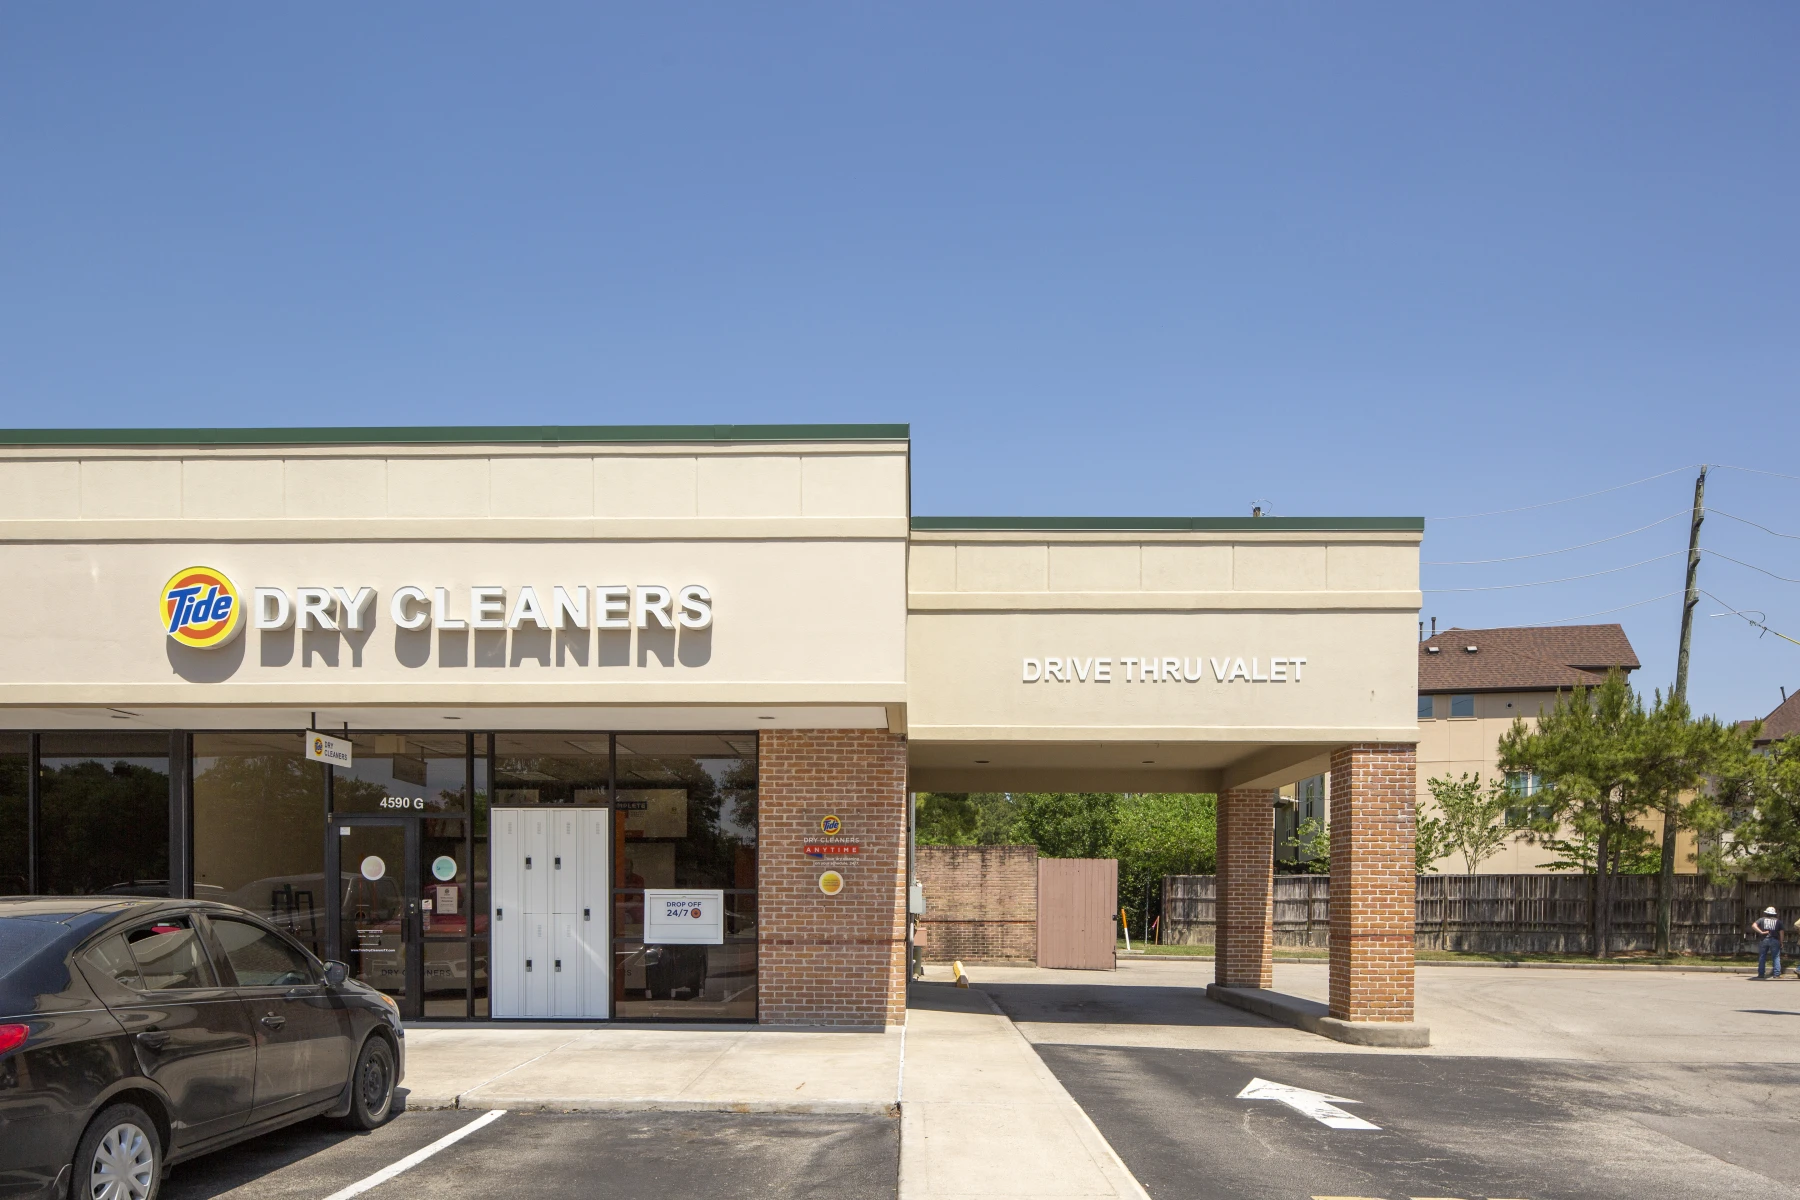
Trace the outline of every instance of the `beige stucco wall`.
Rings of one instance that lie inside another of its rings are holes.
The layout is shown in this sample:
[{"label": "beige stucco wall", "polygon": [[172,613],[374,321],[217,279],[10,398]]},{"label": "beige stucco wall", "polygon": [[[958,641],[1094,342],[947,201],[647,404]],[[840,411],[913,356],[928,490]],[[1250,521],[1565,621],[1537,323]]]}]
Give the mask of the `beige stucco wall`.
[{"label": "beige stucco wall", "polygon": [[[1357,741],[1413,741],[1415,725],[1418,534],[1385,532],[1308,533],[1248,530],[1207,532],[914,532],[910,561],[908,639],[909,723],[916,786],[958,790],[992,784],[1192,791],[1231,785],[1315,760],[1332,746]],[[1028,682],[1025,658],[1112,659],[1112,681],[1054,681]],[[1220,682],[1212,658],[1243,658],[1267,675],[1272,657],[1306,659],[1298,680]],[[1124,657],[1181,657],[1183,680],[1128,681]],[[1203,679],[1187,681],[1202,657]]]},{"label": "beige stucco wall", "polygon": [[[1418,767],[1419,806],[1422,812],[1435,812],[1428,781],[1432,778],[1479,774],[1484,781],[1502,774],[1498,766],[1498,742],[1518,716],[1534,727],[1538,714],[1555,707],[1555,692],[1523,692],[1515,693],[1474,693],[1475,717],[1449,718],[1450,693],[1442,693],[1435,702],[1436,717],[1419,720]],[[1531,843],[1523,835],[1515,835],[1492,857],[1482,862],[1478,869],[1481,874],[1540,873],[1552,853]],[[1683,873],[1695,872],[1693,834],[1682,830],[1677,837],[1676,871]],[[1467,866],[1459,853],[1436,860],[1439,872],[1461,873]],[[1660,837],[1662,823],[1660,815],[1651,815],[1643,824]]]},{"label": "beige stucco wall", "polygon": [[[0,703],[16,726],[35,708],[174,706],[565,705],[846,705],[871,707],[883,723],[905,703],[904,610],[908,497],[905,441],[861,443],[488,446],[9,448],[0,451],[0,572],[31,584],[0,595],[0,620],[22,635],[0,641]],[[714,618],[710,629],[588,634],[584,656],[571,635],[540,632],[406,633],[391,622],[388,600],[399,585],[449,588],[452,614],[466,618],[471,586],[532,587],[547,603],[553,585],[695,584],[712,592]],[[171,643],[158,624],[157,595],[172,572],[196,564],[224,570],[248,600],[255,586],[375,588],[364,633],[250,630],[224,648],[197,651]]]}]

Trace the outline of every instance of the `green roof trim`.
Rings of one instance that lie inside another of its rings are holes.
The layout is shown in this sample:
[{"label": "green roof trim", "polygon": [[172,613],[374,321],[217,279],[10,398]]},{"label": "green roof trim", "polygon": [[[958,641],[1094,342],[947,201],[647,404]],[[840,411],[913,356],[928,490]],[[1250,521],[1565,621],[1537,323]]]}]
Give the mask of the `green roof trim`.
[{"label": "green roof trim", "polygon": [[1421,517],[1088,517],[914,517],[910,527],[917,531],[1012,531],[1035,532],[1074,531],[1251,531],[1345,532],[1354,531],[1401,532],[1423,532],[1425,519]]},{"label": "green roof trim", "polygon": [[906,424],[800,424],[716,425],[319,427],[76,429],[0,429],[0,445],[23,446],[238,445],[353,445],[376,444],[417,445],[559,443],[827,442],[909,440],[911,427]]}]

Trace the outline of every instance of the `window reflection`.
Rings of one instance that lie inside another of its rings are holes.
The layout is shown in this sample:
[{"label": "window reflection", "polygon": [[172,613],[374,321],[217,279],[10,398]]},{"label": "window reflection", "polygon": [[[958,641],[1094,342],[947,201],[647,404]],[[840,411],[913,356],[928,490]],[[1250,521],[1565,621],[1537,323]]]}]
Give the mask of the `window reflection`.
[{"label": "window reflection", "polygon": [[[756,735],[681,734],[668,735],[619,734],[616,739],[614,958],[615,1015],[626,1018],[754,1019],[756,1013],[755,901],[757,828]],[[643,940],[645,888],[719,889],[725,891],[725,940],[723,945],[644,945]]]},{"label": "window reflection", "polygon": [[295,732],[244,734],[195,734],[193,740],[194,851],[195,897],[235,904],[260,915],[290,933],[321,958],[326,957],[326,924],[323,849],[323,767],[304,758],[302,734]]},{"label": "window reflection", "polygon": [[0,734],[0,895],[20,895],[29,893],[28,795],[29,734]]},{"label": "window reflection", "polygon": [[346,735],[353,744],[352,766],[334,769],[332,806],[334,812],[465,812],[468,741],[465,734],[355,733]]},{"label": "window reflection", "polygon": [[171,736],[166,733],[44,733],[40,741],[39,891],[44,894],[67,895],[100,893],[167,896]]}]

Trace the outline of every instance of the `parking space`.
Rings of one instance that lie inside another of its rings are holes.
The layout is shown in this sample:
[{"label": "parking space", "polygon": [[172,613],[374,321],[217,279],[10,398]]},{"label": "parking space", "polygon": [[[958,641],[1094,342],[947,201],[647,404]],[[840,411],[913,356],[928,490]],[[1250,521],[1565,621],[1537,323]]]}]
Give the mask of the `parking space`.
[{"label": "parking space", "polygon": [[[474,1200],[532,1194],[570,1195],[610,1200],[650,1196],[719,1198],[840,1197],[892,1200],[898,1171],[898,1121],[892,1117],[698,1113],[507,1113],[410,1169],[361,1193],[369,1198],[427,1196]],[[322,1121],[308,1122],[174,1168],[162,1194],[163,1200],[324,1200],[485,1116],[475,1111],[405,1112],[372,1134],[348,1134]]]},{"label": "parking space", "polygon": [[[1740,1064],[1658,1068],[1650,1072],[1589,1063],[1347,1054],[1270,1054],[1040,1044],[1037,1050],[1156,1200],[1304,1200],[1308,1197],[1448,1197],[1535,1200],[1691,1200],[1696,1197],[1800,1195],[1788,1182],[1800,1168],[1800,1091],[1786,1067]],[[1332,1106],[1378,1128],[1334,1128],[1304,1110],[1274,1098],[1240,1098],[1255,1080],[1345,1100]]]},{"label": "parking space", "polygon": [[[1420,1018],[1432,1026],[1434,1045],[1426,1051],[1370,1050],[1328,1042],[1204,1000],[1211,964],[1127,964],[1115,973],[989,968],[975,982],[1005,1010],[1155,1200],[1306,1200],[1310,1197],[1517,1200],[1669,1200],[1740,1195],[1800,1196],[1800,1087],[1791,1064],[1800,1051],[1790,1034],[1800,1009],[1732,975],[1420,969]],[[1277,987],[1302,996],[1323,992],[1323,968],[1286,966],[1277,969]]]}]

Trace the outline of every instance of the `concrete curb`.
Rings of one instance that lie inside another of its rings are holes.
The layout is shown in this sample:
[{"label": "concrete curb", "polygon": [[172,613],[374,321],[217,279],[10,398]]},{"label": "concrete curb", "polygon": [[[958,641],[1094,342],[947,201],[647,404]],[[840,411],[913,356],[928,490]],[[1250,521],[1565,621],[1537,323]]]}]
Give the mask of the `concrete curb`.
[{"label": "concrete curb", "polygon": [[1395,1048],[1424,1048],[1430,1045],[1429,1027],[1413,1022],[1353,1022],[1331,1017],[1326,1005],[1266,989],[1234,988],[1212,983],[1207,986],[1206,994],[1209,999],[1250,1012],[1276,1022],[1353,1045]]},{"label": "concrete curb", "polygon": [[[1692,973],[1752,974],[1755,964],[1742,965],[1633,963],[1617,962],[1569,963],[1522,961],[1415,960],[1415,967],[1583,970],[1592,971],[1634,971]],[[1129,957],[1132,961],[1215,962],[1215,956],[1142,954],[1135,952],[1128,956],[1120,953],[1120,959]],[[1326,958],[1292,958],[1276,956],[1273,961],[1279,964],[1329,964]]]},{"label": "concrete curb", "polygon": [[814,1102],[796,1101],[742,1101],[665,1098],[534,1098],[504,1097],[478,1098],[466,1093],[458,1096],[406,1096],[406,1111],[484,1111],[498,1108],[516,1112],[709,1112],[745,1114],[824,1115],[874,1115],[898,1117],[900,1108],[899,1102],[823,1100]]}]

